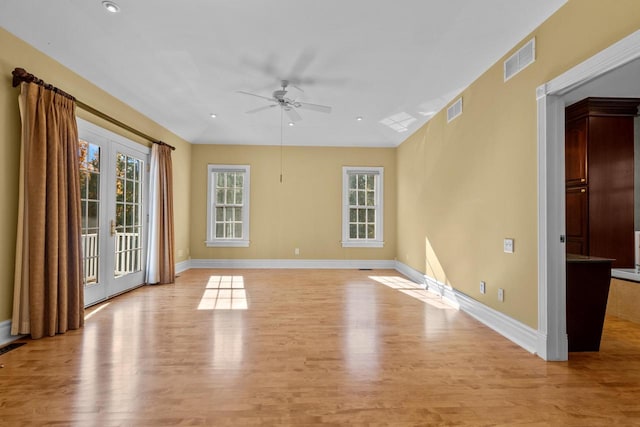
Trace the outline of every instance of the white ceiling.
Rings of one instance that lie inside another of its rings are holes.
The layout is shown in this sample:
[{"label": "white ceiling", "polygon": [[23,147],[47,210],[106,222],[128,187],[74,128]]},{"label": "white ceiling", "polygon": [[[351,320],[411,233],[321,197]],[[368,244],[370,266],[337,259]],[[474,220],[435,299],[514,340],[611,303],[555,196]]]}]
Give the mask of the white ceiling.
[{"label": "white ceiling", "polygon": [[631,97],[640,98],[640,58],[626,64],[600,76],[576,88],[564,95],[565,104],[570,105],[587,97],[616,97],[627,98]]},{"label": "white ceiling", "polygon": [[[115,0],[122,10],[116,14],[107,13],[99,0],[1,0],[0,5],[0,25],[116,97],[192,143],[280,145],[280,108],[275,108],[248,115],[244,112],[268,104],[263,100],[235,92],[240,89],[270,96],[283,78],[299,79],[303,93],[291,87],[289,95],[300,101],[333,106],[332,114],[299,109],[303,120],[284,130],[284,145],[372,146],[397,146],[429,119],[425,114],[441,108],[567,1],[563,0],[270,0]],[[400,134],[379,121],[403,112],[416,119]],[[213,111],[219,116],[214,120],[209,115]],[[71,93],[82,101],[82,93]]]}]

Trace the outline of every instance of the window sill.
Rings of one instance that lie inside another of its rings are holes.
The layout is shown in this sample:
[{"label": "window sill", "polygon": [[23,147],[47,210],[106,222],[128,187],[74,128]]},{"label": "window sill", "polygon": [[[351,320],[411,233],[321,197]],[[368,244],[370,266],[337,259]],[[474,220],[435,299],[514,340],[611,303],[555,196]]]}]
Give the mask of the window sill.
[{"label": "window sill", "polygon": [[205,241],[205,245],[208,247],[250,247],[250,240],[234,240],[228,239],[230,240],[223,240]]},{"label": "window sill", "polygon": [[347,241],[341,241],[342,247],[367,248],[381,248],[385,245],[383,241],[363,241],[349,240]]}]

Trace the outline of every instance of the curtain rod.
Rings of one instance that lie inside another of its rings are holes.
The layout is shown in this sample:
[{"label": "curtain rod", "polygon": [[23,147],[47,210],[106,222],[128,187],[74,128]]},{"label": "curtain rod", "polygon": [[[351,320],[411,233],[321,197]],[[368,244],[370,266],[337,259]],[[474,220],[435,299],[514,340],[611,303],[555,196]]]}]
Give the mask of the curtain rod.
[{"label": "curtain rod", "polygon": [[22,82],[34,83],[52,91],[75,101],[78,107],[84,110],[115,125],[155,144],[167,146],[175,151],[175,147],[164,142],[159,141],[136,129],[131,127],[77,99],[71,95],[50,84],[45,83],[44,81],[29,73],[22,68],[15,68],[12,73],[13,77],[12,86],[16,87]]}]

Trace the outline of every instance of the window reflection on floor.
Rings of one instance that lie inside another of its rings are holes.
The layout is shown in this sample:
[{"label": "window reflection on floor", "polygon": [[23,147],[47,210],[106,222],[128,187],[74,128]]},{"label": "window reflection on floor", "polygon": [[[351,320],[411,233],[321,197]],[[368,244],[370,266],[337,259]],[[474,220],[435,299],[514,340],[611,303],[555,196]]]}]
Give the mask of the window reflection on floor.
[{"label": "window reflection on floor", "polygon": [[243,276],[210,276],[203,294],[198,306],[198,310],[248,310],[248,305]]},{"label": "window reflection on floor", "polygon": [[441,297],[430,292],[425,289],[424,286],[413,282],[405,278],[397,276],[369,276],[369,278],[379,283],[389,287],[421,301],[439,309],[448,310],[455,310],[455,308],[441,301]]},{"label": "window reflection on floor", "polygon": [[345,293],[344,312],[345,316],[344,323],[346,330],[344,336],[344,344],[346,366],[350,374],[359,380],[374,381],[379,380],[381,373],[379,369],[381,349],[378,336],[383,332],[378,329],[378,304],[376,292],[371,293],[370,286],[352,285],[346,288]]},{"label": "window reflection on floor", "polygon": [[102,304],[94,308],[92,308],[90,312],[86,312],[85,316],[84,317],[85,321],[92,317],[94,315],[108,306],[111,303],[107,302],[106,303],[102,303]]}]

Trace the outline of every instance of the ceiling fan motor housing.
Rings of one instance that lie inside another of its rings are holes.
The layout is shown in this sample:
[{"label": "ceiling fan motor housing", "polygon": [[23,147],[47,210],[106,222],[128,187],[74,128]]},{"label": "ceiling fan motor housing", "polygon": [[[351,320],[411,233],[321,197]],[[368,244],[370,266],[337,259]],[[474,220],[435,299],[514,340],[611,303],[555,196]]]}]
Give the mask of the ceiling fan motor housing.
[{"label": "ceiling fan motor housing", "polygon": [[286,94],[287,92],[287,91],[283,89],[279,90],[277,90],[273,92],[273,96],[275,99],[282,100]]}]

